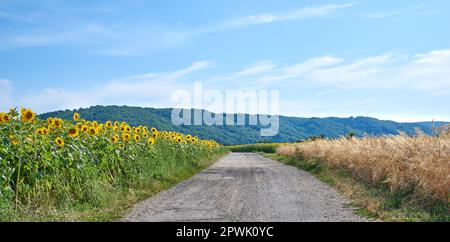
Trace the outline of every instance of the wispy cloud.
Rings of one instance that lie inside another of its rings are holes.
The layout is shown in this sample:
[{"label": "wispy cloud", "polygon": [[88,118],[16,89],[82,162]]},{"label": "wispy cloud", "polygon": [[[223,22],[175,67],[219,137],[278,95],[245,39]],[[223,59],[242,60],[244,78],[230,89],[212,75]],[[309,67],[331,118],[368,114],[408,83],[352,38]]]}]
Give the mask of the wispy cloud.
[{"label": "wispy cloud", "polygon": [[[246,85],[250,87],[259,86],[301,86],[314,84],[325,87],[333,87],[346,90],[383,90],[387,89],[396,90],[412,89],[434,95],[450,95],[450,53],[448,49],[413,55],[398,53],[389,53],[353,60],[331,56],[315,57],[294,65],[277,66],[274,62],[259,62],[234,73],[220,76],[216,76],[212,79],[218,83],[237,83],[241,86]],[[318,93],[323,95],[329,93]]]},{"label": "wispy cloud", "polygon": [[438,13],[435,11],[424,10],[424,6],[420,5],[415,5],[411,6],[399,9],[389,10],[383,10],[370,12],[365,14],[364,17],[370,19],[397,19],[406,17],[410,16],[414,16],[421,15],[419,16],[434,14]]},{"label": "wispy cloud", "polygon": [[327,91],[323,91],[315,93],[316,96],[323,96],[334,93],[336,91],[334,90],[325,90]]},{"label": "wispy cloud", "polygon": [[188,67],[170,72],[158,73],[150,73],[125,77],[113,80],[104,84],[95,86],[91,88],[83,90],[71,90],[60,87],[52,88],[46,88],[28,95],[21,95],[13,99],[13,90],[9,81],[5,80],[0,80],[0,87],[1,108],[6,108],[12,105],[21,106],[29,106],[38,112],[43,112],[62,109],[69,109],[83,107],[88,107],[94,105],[102,104],[106,105],[111,104],[123,105],[123,104],[154,107],[158,106],[171,105],[167,101],[174,90],[181,88],[189,88],[188,84],[183,82],[190,74],[213,67],[215,63],[208,61],[200,61],[194,63]]},{"label": "wispy cloud", "polygon": [[254,25],[266,24],[270,23],[288,21],[300,20],[307,19],[324,16],[328,15],[338,10],[353,7],[358,3],[347,3],[345,4],[331,4],[312,7],[308,7],[295,10],[277,13],[264,13],[258,14],[235,18],[223,21],[222,23],[205,28],[205,32],[212,31],[221,31],[225,30],[241,28],[245,28]]},{"label": "wispy cloud", "polygon": [[270,23],[310,19],[329,15],[339,10],[353,7],[355,3],[331,4],[304,8],[278,13],[264,13],[226,19],[191,28],[187,27],[173,29],[160,27],[149,24],[104,24],[94,19],[83,19],[78,16],[80,12],[95,11],[99,14],[108,14],[110,10],[102,8],[95,9],[73,8],[59,8],[53,9],[49,12],[45,12],[45,9],[33,14],[14,14],[0,10],[0,18],[11,20],[31,21],[39,15],[44,15],[50,20],[41,26],[35,24],[31,28],[10,32],[6,31],[0,35],[0,49],[16,48],[34,46],[66,46],[87,48],[90,53],[109,55],[135,55],[165,48],[173,48],[181,45],[199,36],[211,33],[229,31]]}]

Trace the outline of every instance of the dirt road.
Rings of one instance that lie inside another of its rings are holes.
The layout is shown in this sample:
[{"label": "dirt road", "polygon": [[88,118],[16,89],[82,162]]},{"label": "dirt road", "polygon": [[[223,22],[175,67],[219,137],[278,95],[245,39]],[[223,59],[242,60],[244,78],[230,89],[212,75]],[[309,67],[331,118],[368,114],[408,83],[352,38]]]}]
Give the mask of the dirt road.
[{"label": "dirt road", "polygon": [[366,220],[354,214],[352,210],[343,206],[348,202],[333,189],[318,180],[307,173],[297,169],[266,158],[258,154],[246,153],[231,153],[203,171],[186,181],[181,183],[174,187],[138,204],[125,216],[124,221],[363,221]]}]

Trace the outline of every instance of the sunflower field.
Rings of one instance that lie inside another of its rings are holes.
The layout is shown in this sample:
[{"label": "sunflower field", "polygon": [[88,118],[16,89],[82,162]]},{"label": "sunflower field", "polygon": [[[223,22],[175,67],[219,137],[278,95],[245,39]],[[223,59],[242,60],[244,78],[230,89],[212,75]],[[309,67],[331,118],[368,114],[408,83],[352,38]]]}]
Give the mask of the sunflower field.
[{"label": "sunflower field", "polygon": [[144,126],[132,127],[125,122],[109,121],[102,123],[84,120],[77,112],[73,116],[73,120],[64,120],[57,118],[50,118],[40,121],[32,110],[22,108],[21,110],[13,109],[0,113],[0,220],[12,220],[16,213],[52,209],[62,209],[79,205],[83,205],[95,208],[107,206],[113,195],[147,184],[149,180],[160,181],[177,172],[200,166],[202,161],[211,160],[214,156],[224,152],[224,148],[213,140],[202,140],[197,137],[174,132],[159,131],[155,128],[150,129]]}]

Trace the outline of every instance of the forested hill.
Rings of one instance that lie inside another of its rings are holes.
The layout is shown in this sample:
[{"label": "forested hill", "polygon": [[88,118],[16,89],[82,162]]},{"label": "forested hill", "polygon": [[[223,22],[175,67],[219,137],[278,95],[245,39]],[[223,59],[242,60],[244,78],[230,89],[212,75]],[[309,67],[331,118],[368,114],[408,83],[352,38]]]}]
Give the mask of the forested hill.
[{"label": "forested hill", "polygon": [[[304,118],[280,116],[280,123],[279,134],[273,137],[261,137],[260,132],[261,126],[246,125],[240,126],[215,126],[200,125],[202,126],[189,125],[177,126],[172,123],[171,118],[172,109],[161,109],[123,106],[94,106],[89,108],[82,108],[75,110],[71,110],[59,111],[41,114],[39,118],[58,117],[66,119],[72,119],[73,113],[78,111],[85,120],[95,120],[104,122],[108,120],[112,120],[125,121],[130,124],[135,125],[146,125],[150,127],[155,127],[160,130],[169,130],[196,135],[204,139],[213,139],[223,144],[240,144],[260,142],[292,142],[307,138],[311,136],[318,136],[322,135],[331,138],[347,135],[350,131],[357,136],[370,135],[378,136],[388,134],[398,134],[399,130],[411,135],[416,133],[416,127],[428,134],[432,133],[432,122],[408,123],[399,123],[391,121],[384,121],[368,117],[361,117],[339,118],[332,117],[328,118]],[[438,122],[434,126],[438,126],[449,123]],[[249,117],[246,114],[247,122]]]}]

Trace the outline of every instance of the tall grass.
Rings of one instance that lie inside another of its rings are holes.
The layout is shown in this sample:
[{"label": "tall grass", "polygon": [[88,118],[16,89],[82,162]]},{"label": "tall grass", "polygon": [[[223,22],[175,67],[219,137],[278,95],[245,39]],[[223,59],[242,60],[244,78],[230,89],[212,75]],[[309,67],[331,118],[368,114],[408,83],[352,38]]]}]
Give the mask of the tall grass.
[{"label": "tall grass", "polygon": [[434,208],[438,205],[442,205],[449,212],[448,207],[450,199],[450,137],[448,130],[433,137],[419,134],[415,137],[410,137],[404,134],[396,136],[384,137],[344,138],[329,141],[325,139],[302,143],[282,145],[277,150],[277,154],[305,160],[312,160],[322,162],[331,167],[342,168],[348,171],[355,178],[371,186],[385,189],[391,195],[403,198],[403,202],[420,206],[421,208],[430,209]]}]

